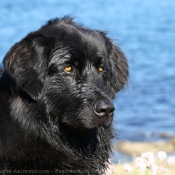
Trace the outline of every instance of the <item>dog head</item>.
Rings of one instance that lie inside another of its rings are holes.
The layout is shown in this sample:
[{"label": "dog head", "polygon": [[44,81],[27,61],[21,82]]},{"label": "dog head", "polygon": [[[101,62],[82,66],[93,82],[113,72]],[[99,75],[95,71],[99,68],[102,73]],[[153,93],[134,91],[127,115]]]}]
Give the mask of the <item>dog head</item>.
[{"label": "dog head", "polygon": [[27,94],[32,100],[28,101],[25,99],[22,100],[26,107],[30,103],[34,103],[38,105],[42,103],[45,107],[43,108],[48,117],[53,123],[57,125],[61,123],[76,129],[91,129],[100,126],[109,127],[111,124],[114,108],[112,101],[114,98],[116,93],[123,88],[127,81],[128,71],[127,61],[121,50],[102,32],[85,28],[77,24],[70,18],[67,17],[62,19],[55,19],[49,22],[39,30],[29,34],[22,40],[14,45],[5,57],[3,61],[6,73],[7,73],[13,78],[16,83],[17,87]]}]

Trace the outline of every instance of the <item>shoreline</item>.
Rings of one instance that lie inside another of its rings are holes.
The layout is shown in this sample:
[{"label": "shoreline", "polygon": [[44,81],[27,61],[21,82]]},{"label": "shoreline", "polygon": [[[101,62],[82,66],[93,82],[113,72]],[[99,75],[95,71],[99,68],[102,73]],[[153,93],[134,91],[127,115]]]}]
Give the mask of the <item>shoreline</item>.
[{"label": "shoreline", "polygon": [[114,146],[114,151],[118,151],[125,154],[132,156],[138,156],[144,152],[146,152],[150,151],[154,153],[158,152],[159,151],[163,151],[169,154],[175,152],[175,138],[167,141],[161,141],[163,140],[152,142],[138,142],[128,141],[124,141],[117,143],[118,144]]},{"label": "shoreline", "polygon": [[169,155],[175,154],[175,136],[171,134],[167,133],[158,133],[153,135],[159,135],[159,139],[157,139],[154,141],[150,141],[146,139],[144,140],[146,141],[137,141],[123,140],[113,143],[113,154],[111,160],[112,158],[113,162],[118,163],[118,159],[119,160],[125,163],[126,162],[131,162],[135,157],[140,155],[144,152],[146,152],[151,151],[155,153],[159,151],[163,151],[167,153]]},{"label": "shoreline", "polygon": [[[136,171],[137,170],[135,162],[136,158],[140,157],[143,153],[149,153],[147,152],[154,154],[155,158],[156,156],[157,158],[158,152],[165,152],[167,155],[167,157],[174,157],[175,159],[175,138],[174,136],[167,140],[160,140],[152,142],[140,142],[126,141],[122,141],[114,145],[114,156],[116,160],[112,161],[114,162],[114,166],[112,175],[132,175],[133,173],[134,172],[131,173],[127,172],[124,167],[125,167],[126,164],[131,167],[133,171]],[[167,168],[169,167],[166,162],[162,162],[158,160],[156,160],[157,165],[155,166],[164,168],[164,170],[174,173],[174,168]],[[124,157],[124,158],[122,157],[123,155]]]}]

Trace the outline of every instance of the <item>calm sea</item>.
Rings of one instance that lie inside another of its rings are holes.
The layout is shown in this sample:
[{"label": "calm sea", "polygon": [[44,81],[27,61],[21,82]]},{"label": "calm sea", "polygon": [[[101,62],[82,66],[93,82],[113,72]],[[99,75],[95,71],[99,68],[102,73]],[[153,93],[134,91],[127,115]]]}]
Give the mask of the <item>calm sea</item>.
[{"label": "calm sea", "polygon": [[107,0],[99,0],[93,1],[85,0],[81,1],[77,0],[32,0],[28,1],[18,0],[13,1],[9,0],[2,0],[0,4],[0,60],[1,62],[5,54],[13,44],[19,40],[31,31],[36,30],[50,18],[59,17],[69,14],[75,18],[77,22],[94,29],[100,29],[109,31],[109,37],[115,39],[115,43],[119,45],[125,53],[128,58],[130,69],[130,74],[129,87],[117,95],[115,102],[116,109],[114,125],[117,136],[119,140],[129,139],[130,140],[150,140],[161,139],[162,133],[166,133],[175,135],[175,0],[147,0],[143,1],[139,0]]}]

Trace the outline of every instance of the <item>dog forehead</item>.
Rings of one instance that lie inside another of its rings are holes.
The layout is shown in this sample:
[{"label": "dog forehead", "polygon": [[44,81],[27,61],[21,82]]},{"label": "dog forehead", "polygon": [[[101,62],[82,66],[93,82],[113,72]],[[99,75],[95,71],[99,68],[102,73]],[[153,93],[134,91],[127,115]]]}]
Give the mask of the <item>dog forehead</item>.
[{"label": "dog forehead", "polygon": [[79,55],[86,54],[86,56],[103,55],[107,54],[105,38],[103,37],[101,33],[95,30],[88,29],[84,28],[80,28],[72,26],[63,26],[58,30],[62,31],[57,35],[56,39],[56,43],[55,47],[57,50],[57,47],[62,46],[63,46],[70,49],[68,50],[72,53]]},{"label": "dog forehead", "polygon": [[102,52],[106,51],[105,41],[102,37],[98,32],[95,31],[90,34],[84,35],[82,36],[83,40],[83,44],[86,45],[87,45],[87,49],[94,49],[98,51],[98,52]]}]

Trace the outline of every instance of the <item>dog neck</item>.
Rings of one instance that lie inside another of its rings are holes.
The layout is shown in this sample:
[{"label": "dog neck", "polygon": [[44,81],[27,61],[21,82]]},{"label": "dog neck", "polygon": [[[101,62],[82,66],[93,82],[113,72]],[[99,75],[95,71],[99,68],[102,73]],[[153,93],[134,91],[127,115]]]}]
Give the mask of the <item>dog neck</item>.
[{"label": "dog neck", "polygon": [[96,154],[99,152],[104,151],[102,152],[107,153],[111,150],[110,146],[110,142],[113,137],[112,131],[111,127],[107,128],[104,128],[101,126],[91,129],[81,131],[77,129],[71,127],[61,123],[59,126],[60,137],[62,141],[63,142],[68,144],[65,145],[68,145],[75,151],[79,153],[88,154]]}]

